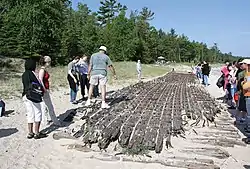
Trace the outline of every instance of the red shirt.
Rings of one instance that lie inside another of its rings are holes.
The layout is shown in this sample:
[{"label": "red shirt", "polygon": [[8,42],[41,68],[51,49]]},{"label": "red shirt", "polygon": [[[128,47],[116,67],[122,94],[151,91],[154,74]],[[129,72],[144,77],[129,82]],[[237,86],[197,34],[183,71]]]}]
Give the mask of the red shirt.
[{"label": "red shirt", "polygon": [[44,73],[43,82],[46,89],[49,89],[49,78],[50,76],[48,72],[46,70]]}]

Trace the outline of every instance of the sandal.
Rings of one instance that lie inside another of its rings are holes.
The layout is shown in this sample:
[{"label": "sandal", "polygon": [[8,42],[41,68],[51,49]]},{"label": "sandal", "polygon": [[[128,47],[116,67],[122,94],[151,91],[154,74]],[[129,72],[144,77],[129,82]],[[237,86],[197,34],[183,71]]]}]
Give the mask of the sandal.
[{"label": "sandal", "polygon": [[39,133],[34,135],[34,139],[38,139],[47,137],[47,135],[43,133]]},{"label": "sandal", "polygon": [[27,137],[28,139],[32,139],[34,137],[34,133],[29,133]]}]

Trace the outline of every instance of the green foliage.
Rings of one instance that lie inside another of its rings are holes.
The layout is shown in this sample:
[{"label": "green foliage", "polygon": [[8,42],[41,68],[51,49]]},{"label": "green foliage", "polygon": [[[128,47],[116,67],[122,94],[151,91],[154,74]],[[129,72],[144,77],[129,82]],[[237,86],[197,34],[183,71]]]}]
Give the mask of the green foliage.
[{"label": "green foliage", "polygon": [[164,32],[162,29],[158,30],[149,23],[154,17],[154,13],[147,7],[142,8],[141,11],[132,11],[129,17],[127,17],[127,7],[121,4],[116,0],[102,0],[99,10],[95,13],[91,12],[86,4],[79,3],[76,10],[72,9],[70,0],[28,0],[24,1],[2,0],[0,3],[0,54],[9,57],[19,57],[24,58],[39,55],[50,55],[56,64],[66,64],[73,56],[85,54],[89,56],[96,51],[100,45],[106,45],[108,48],[108,53],[113,61],[135,61],[139,59],[144,63],[152,63],[160,56],[165,57],[167,61],[184,62],[197,62],[201,61],[216,62],[221,62],[238,59],[230,53],[223,54],[219,49],[216,43],[209,49],[205,43],[190,40],[184,34],[178,35],[173,27],[169,32]]},{"label": "green foliage", "polygon": [[101,7],[99,9],[97,18],[98,20],[101,24],[102,25],[106,25],[107,23],[111,23],[115,17],[118,12],[119,14],[119,12],[127,10],[127,7],[122,5],[121,4],[116,1],[118,0],[101,0],[100,3],[101,3]]}]

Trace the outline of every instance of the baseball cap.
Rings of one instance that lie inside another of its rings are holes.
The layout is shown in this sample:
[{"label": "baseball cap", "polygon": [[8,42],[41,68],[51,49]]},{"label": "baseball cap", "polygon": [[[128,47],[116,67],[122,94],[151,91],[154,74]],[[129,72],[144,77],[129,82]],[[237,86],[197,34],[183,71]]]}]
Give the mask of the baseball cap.
[{"label": "baseball cap", "polygon": [[107,48],[104,46],[100,46],[99,50],[103,50],[103,51],[107,52]]}]

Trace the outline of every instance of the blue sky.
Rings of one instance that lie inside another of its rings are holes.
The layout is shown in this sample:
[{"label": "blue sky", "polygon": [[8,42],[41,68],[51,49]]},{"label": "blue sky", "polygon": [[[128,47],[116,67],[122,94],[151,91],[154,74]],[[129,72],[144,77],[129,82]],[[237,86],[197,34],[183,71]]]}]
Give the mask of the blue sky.
[{"label": "blue sky", "polygon": [[[127,6],[129,11],[138,9],[139,10],[144,7],[147,7],[152,10],[155,14],[154,20],[150,22],[158,29],[162,28],[162,29],[167,32],[173,27],[179,35],[183,33],[192,40],[194,40],[207,43],[210,47],[215,41],[222,52],[231,52],[235,55],[246,56],[250,56],[250,0],[117,0],[122,4]],[[79,1],[88,5],[92,11],[97,11],[100,5],[100,0],[72,0],[74,9]]]}]

